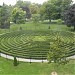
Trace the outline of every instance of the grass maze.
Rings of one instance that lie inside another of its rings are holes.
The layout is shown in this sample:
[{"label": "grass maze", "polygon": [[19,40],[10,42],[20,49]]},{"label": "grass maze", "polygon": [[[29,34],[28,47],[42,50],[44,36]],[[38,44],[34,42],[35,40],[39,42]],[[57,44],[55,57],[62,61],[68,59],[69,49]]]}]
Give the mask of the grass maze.
[{"label": "grass maze", "polygon": [[[8,33],[1,35],[0,36],[0,51],[3,53],[14,56],[25,58],[30,59],[30,58],[33,59],[46,59],[47,58],[47,54],[49,50],[50,46],[50,42],[54,40],[51,39],[55,37],[55,35],[59,32],[57,31],[48,31],[50,32],[46,31],[25,31],[21,30],[23,31],[17,31],[9,33]],[[73,36],[75,35],[69,32],[64,32],[60,31],[60,34],[66,42],[67,41],[69,40],[71,41],[75,38]],[[68,56],[75,55],[75,46],[68,44],[66,44],[62,47],[68,47],[69,48],[68,55]]]}]

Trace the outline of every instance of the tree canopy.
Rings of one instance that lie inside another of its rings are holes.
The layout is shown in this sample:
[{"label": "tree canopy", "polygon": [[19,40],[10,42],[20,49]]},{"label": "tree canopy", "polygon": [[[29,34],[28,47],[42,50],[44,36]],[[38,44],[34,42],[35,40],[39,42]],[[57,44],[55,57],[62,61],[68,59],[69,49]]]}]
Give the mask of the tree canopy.
[{"label": "tree canopy", "polygon": [[21,23],[25,23],[25,14],[27,13],[20,8],[16,7],[12,10],[12,19],[14,23],[19,23],[17,24]]},{"label": "tree canopy", "polygon": [[[63,64],[67,63],[66,56],[67,56],[67,53],[69,49],[67,47],[63,47],[65,43],[62,37],[57,34],[56,37],[54,37],[54,39],[53,39],[54,41],[53,42],[50,42],[50,49],[48,54],[48,61],[51,62],[53,61],[54,63]],[[63,47],[63,48],[62,47]]]},{"label": "tree canopy", "polygon": [[9,28],[10,26],[10,16],[9,12],[7,8],[8,6],[4,4],[2,4],[4,5],[0,7],[0,28]]},{"label": "tree canopy", "polygon": [[70,8],[63,13],[64,17],[64,19],[65,23],[69,26],[74,26],[74,31],[75,29],[75,4],[74,4],[70,7],[68,7]]},{"label": "tree canopy", "polygon": [[[41,21],[48,20],[50,22],[52,21],[50,20],[63,19],[64,18],[66,24],[70,26],[72,26],[73,24],[75,30],[74,20],[74,4],[72,7],[72,0],[48,0],[48,1],[43,3],[43,4],[32,3],[29,1],[18,0],[15,5],[11,6],[10,4],[9,6],[4,4],[0,7],[0,27],[4,27],[6,25],[4,24],[3,23],[3,22],[6,23],[7,26],[9,24],[9,20],[14,22],[15,23],[23,23],[26,21],[24,20],[35,18],[32,16],[36,14],[37,16],[38,14]],[[36,18],[37,20],[37,17],[35,15]],[[72,18],[71,20],[69,19]],[[73,17],[71,17],[72,15]],[[8,23],[7,21],[8,19]]]},{"label": "tree canopy", "polygon": [[69,8],[72,3],[72,0],[49,0],[47,2],[43,3],[43,6],[42,4],[40,8],[40,12],[41,18],[43,18],[47,20],[51,21],[51,19],[61,19],[62,17],[62,12],[63,12],[67,9]]}]

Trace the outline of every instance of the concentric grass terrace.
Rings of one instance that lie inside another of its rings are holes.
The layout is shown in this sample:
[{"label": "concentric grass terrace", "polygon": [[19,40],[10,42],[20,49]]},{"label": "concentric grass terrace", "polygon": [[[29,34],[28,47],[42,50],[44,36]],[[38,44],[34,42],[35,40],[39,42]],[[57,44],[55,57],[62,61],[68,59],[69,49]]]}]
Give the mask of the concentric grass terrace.
[{"label": "concentric grass terrace", "polygon": [[[3,53],[10,55],[24,58],[31,59],[47,59],[47,54],[50,48],[50,42],[52,42],[54,37],[57,35],[55,34],[57,34],[62,37],[63,40],[64,38],[65,42],[69,41],[73,41],[74,37],[74,34],[69,32],[63,31],[52,31],[54,30],[45,31],[41,30],[43,31],[38,31],[24,30],[20,30],[18,31],[7,33],[6,33],[0,36],[0,51]],[[69,48],[68,55],[69,56],[75,55],[75,47],[71,44],[64,44],[63,47],[67,47],[66,46]]]}]

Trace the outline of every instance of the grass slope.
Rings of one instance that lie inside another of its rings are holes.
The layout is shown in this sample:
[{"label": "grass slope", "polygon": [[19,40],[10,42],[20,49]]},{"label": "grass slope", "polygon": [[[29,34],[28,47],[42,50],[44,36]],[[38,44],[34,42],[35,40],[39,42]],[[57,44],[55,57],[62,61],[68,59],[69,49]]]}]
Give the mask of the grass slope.
[{"label": "grass slope", "polygon": [[[13,66],[13,61],[12,60],[8,60],[1,57],[0,58],[0,75],[50,75],[53,70],[52,64],[44,63],[33,63],[29,64],[31,63],[19,62],[20,64],[16,67]],[[71,60],[68,64],[60,66],[56,68],[57,70],[58,75],[75,75],[75,60]]]},{"label": "grass slope", "polygon": [[[13,61],[11,60],[5,59],[1,57],[0,58],[0,75],[50,75],[53,70],[52,64],[44,63],[33,63],[29,64],[31,63],[19,62],[20,64],[16,67],[13,66]],[[49,25],[50,25],[51,30],[55,30],[66,31],[71,31],[72,28],[69,28],[64,25],[53,24],[40,24],[37,26],[33,25],[33,23],[28,23],[24,24],[16,25],[11,25],[11,28],[9,29],[0,29],[0,34],[12,31],[16,31],[20,29],[18,28],[22,27],[23,30],[36,30],[36,31],[40,30],[44,30],[45,31],[46,30],[47,32]],[[75,75],[75,60],[71,60],[69,63],[64,66],[65,65],[63,65],[59,67],[57,67],[57,69],[58,75]],[[36,39],[37,38],[33,39],[36,40]],[[39,40],[40,42],[40,39]]]}]

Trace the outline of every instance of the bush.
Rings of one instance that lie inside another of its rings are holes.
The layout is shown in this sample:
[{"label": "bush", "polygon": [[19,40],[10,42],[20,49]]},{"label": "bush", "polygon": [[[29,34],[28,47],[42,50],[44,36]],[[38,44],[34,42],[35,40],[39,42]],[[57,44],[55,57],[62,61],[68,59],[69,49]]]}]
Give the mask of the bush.
[{"label": "bush", "polygon": [[22,27],[20,27],[19,30],[22,30]]},{"label": "bush", "polygon": [[68,24],[67,27],[71,27],[72,26]]},{"label": "bush", "polygon": [[21,9],[22,8],[15,7],[12,12],[12,21],[15,23],[20,24],[24,24],[26,20],[26,12]]},{"label": "bush", "polygon": [[6,21],[4,21],[0,23],[0,28],[3,29],[9,29],[10,27],[10,21],[8,20]]},{"label": "bush", "polygon": [[47,28],[50,29],[50,26]]},{"label": "bush", "polygon": [[19,18],[17,21],[16,19],[16,23],[19,24],[25,24],[25,20],[23,19],[20,20]]},{"label": "bush", "polygon": [[32,20],[35,25],[39,25],[38,24],[40,20],[40,15],[39,14],[35,14],[33,15],[32,16]]},{"label": "bush", "polygon": [[14,66],[17,66],[18,64],[16,57],[14,55]]},{"label": "bush", "polygon": [[57,22],[57,24],[62,24],[62,20],[60,19],[58,19]]}]

